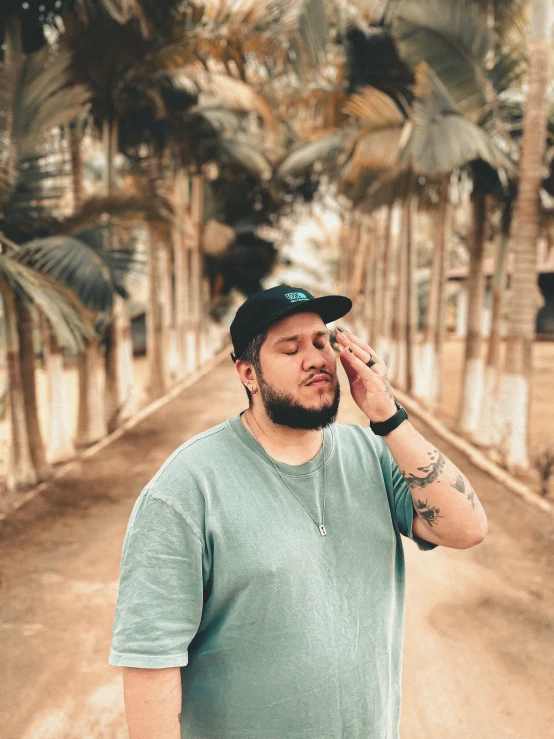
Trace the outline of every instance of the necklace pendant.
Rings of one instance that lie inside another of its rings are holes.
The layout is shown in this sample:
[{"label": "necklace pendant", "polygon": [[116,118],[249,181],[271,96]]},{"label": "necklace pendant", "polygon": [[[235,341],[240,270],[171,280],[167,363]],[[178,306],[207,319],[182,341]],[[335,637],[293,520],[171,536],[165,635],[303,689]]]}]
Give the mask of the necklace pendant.
[{"label": "necklace pendant", "polygon": [[318,525],[318,526],[321,536],[323,536],[327,535],[327,532],[323,523],[321,524]]}]

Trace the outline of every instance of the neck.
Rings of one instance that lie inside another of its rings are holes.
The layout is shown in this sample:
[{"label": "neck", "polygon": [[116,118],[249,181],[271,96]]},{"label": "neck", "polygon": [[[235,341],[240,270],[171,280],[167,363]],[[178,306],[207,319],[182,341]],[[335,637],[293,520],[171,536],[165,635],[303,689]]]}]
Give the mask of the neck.
[{"label": "neck", "polygon": [[247,409],[241,416],[242,423],[249,432],[254,434],[258,441],[264,448],[269,455],[278,461],[294,465],[302,464],[314,458],[321,449],[322,441],[322,432],[318,430],[309,430],[293,428],[274,423],[267,415],[264,408],[255,407]]}]

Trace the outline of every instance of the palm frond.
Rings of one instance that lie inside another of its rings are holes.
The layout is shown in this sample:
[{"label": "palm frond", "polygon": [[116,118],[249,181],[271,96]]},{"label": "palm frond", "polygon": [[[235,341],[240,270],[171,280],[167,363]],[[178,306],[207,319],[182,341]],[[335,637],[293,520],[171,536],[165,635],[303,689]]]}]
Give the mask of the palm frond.
[{"label": "palm frond", "polygon": [[427,64],[423,62],[416,69],[416,96],[413,109],[411,133],[398,158],[399,165],[407,167],[420,174],[431,175],[447,175],[455,169],[475,160],[482,160],[495,169],[512,170],[512,165],[505,155],[499,150],[485,131],[465,117],[454,104],[445,87]]},{"label": "palm frond", "polygon": [[94,333],[92,315],[88,313],[78,301],[71,291],[61,285],[52,278],[33,269],[5,255],[0,255],[0,271],[11,288],[36,307],[48,320],[51,324],[61,345],[76,352],[84,346],[84,339],[94,337]]},{"label": "palm frond", "polygon": [[318,140],[297,146],[279,165],[276,170],[276,176],[281,179],[298,176],[304,173],[310,169],[318,162],[335,162],[345,138],[345,132],[333,133]]},{"label": "palm frond", "polygon": [[223,102],[233,110],[240,110],[257,113],[269,128],[275,128],[275,121],[270,105],[251,86],[242,81],[224,74],[212,72],[199,65],[190,65],[174,70],[164,72],[163,76],[171,77],[174,86],[190,91],[194,88],[206,94]]},{"label": "palm frond", "polygon": [[394,166],[397,162],[400,145],[403,134],[403,127],[397,125],[389,128],[372,131],[363,130],[355,137],[351,151],[341,171],[341,181],[351,183],[360,178],[366,172],[372,172],[376,175],[383,170]]},{"label": "palm frond", "polygon": [[273,170],[271,164],[263,152],[245,141],[233,138],[221,138],[218,143],[218,147],[222,155],[224,163],[232,165],[238,165],[243,168],[260,180],[267,180],[271,179]]},{"label": "palm frond", "polygon": [[329,36],[329,26],[325,11],[324,0],[286,0],[279,2],[268,0],[213,0],[209,2],[199,2],[191,7],[186,38],[188,44],[193,42],[201,56],[234,64],[241,79],[246,80],[246,67],[253,58],[259,63],[266,61],[274,62],[282,52],[298,76],[304,76],[307,70],[317,67],[324,58]]},{"label": "palm frond", "polygon": [[[71,55],[67,51],[59,50],[55,52],[47,46],[42,49],[15,62],[17,79],[13,99],[9,107],[13,112],[13,134],[16,138],[17,151],[20,157],[28,156],[36,149],[37,141],[43,133],[57,126],[65,125],[79,116],[90,97],[90,92],[82,85],[74,84],[73,80]],[[13,67],[9,73],[14,74]]]},{"label": "palm frond", "polygon": [[[95,234],[86,233],[80,238],[68,236],[55,236],[34,240],[22,245],[14,256],[15,260],[51,277],[72,291],[83,305],[94,312],[110,313],[112,309],[114,292],[125,298],[129,296],[124,284],[124,279],[131,270],[136,268],[138,261],[132,249],[104,249],[102,245],[103,238],[94,238]],[[88,244],[84,241],[88,236]]]},{"label": "palm frond", "polygon": [[455,103],[468,114],[479,112],[487,103],[487,80],[486,69],[487,55],[493,45],[493,37],[487,26],[485,14],[470,0],[421,0],[417,3],[402,0],[395,5],[391,20],[391,29],[402,57],[414,70],[421,61],[426,61],[432,68],[449,91]]},{"label": "palm frond", "polygon": [[358,119],[361,126],[368,130],[376,130],[400,127],[404,124],[405,118],[393,99],[379,90],[372,87],[367,86],[362,89],[360,93],[351,95],[345,106],[345,113]]}]

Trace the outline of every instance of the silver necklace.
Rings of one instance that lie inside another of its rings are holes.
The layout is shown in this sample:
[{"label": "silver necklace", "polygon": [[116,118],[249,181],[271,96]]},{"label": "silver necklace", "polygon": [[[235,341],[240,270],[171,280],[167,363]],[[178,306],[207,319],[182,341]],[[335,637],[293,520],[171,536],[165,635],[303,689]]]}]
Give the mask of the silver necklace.
[{"label": "silver necklace", "polygon": [[248,418],[245,411],[244,416],[249,429],[253,436],[268,458],[276,471],[289,490],[302,506],[319,529],[321,536],[326,536],[327,532],[324,523],[325,507],[326,485],[326,463],[324,451],[324,437],[323,428],[321,431],[323,458],[323,475],[324,479],[323,490],[323,499],[321,523],[318,523],[306,507],[294,492],[275,464],[272,458],[267,452],[256,436],[248,420]]}]

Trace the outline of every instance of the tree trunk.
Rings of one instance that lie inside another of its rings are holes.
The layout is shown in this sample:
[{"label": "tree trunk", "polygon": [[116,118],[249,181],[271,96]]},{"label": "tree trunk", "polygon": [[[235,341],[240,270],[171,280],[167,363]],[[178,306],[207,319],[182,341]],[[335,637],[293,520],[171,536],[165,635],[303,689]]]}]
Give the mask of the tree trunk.
[{"label": "tree trunk", "polygon": [[369,343],[378,351],[377,346],[381,326],[384,295],[384,262],[388,228],[388,213],[381,209],[380,216],[377,220],[374,231],[373,246],[373,254],[371,274],[371,279],[373,287],[370,306],[369,307],[369,333],[370,339]]},{"label": "tree trunk", "polygon": [[437,394],[437,386],[439,379],[437,369],[437,341],[439,329],[439,322],[444,318],[443,314],[444,310],[443,299],[444,295],[445,265],[446,221],[448,203],[448,179],[445,178],[441,184],[439,202],[437,212],[436,235],[436,247],[433,253],[422,334],[422,341],[418,348],[418,363],[416,377],[416,389],[415,394],[429,407],[434,407]]},{"label": "tree trunk", "polygon": [[378,325],[375,349],[389,367],[391,359],[392,325],[397,274],[395,274],[394,265],[396,261],[397,240],[392,238],[393,219],[395,212],[395,207],[394,203],[388,208],[385,229],[385,238],[383,254],[384,265],[383,270],[383,303],[382,318]]},{"label": "tree trunk", "polygon": [[446,295],[448,260],[449,256],[448,249],[451,226],[452,209],[449,204],[448,195],[449,185],[444,181],[441,191],[441,201],[445,206],[444,211],[441,215],[439,221],[438,252],[436,257],[440,265],[438,285],[437,316],[434,339],[435,375],[434,392],[431,399],[431,406],[435,409],[440,406],[442,394],[442,372],[444,343],[446,332]]},{"label": "tree trunk", "polygon": [[472,211],[472,227],[468,284],[467,337],[466,337],[462,394],[458,417],[458,428],[461,433],[470,436],[474,433],[477,427],[483,400],[484,384],[484,365],[482,355],[482,320],[484,297],[484,276],[483,272],[484,254],[484,230],[486,213],[485,194],[475,181],[471,197]]},{"label": "tree trunk", "polygon": [[406,254],[406,281],[405,285],[406,295],[406,391],[412,394],[414,385],[414,355],[417,327],[417,317],[418,311],[415,284],[416,256],[416,250],[414,242],[415,227],[417,215],[417,197],[408,195],[406,202],[406,240],[405,244]]},{"label": "tree trunk", "polygon": [[197,368],[202,362],[204,353],[202,323],[204,316],[202,295],[203,269],[203,260],[201,252],[201,236],[203,225],[203,211],[204,207],[203,196],[203,175],[193,175],[192,180],[191,203],[191,218],[194,237],[192,243],[193,248],[190,253],[190,275],[191,279],[190,290],[193,336],[191,343],[194,353],[193,369]]},{"label": "tree trunk", "polygon": [[149,372],[148,390],[150,399],[154,400],[166,393],[169,385],[165,349],[164,327],[160,270],[160,252],[163,247],[159,242],[159,235],[156,231],[155,226],[151,225],[149,229],[148,285],[148,304],[146,314],[146,325],[147,353]]},{"label": "tree trunk", "polygon": [[[114,296],[114,304],[112,318],[106,332],[105,375],[105,407],[107,427],[109,432],[113,431],[121,422],[136,410],[136,395],[134,386],[133,353],[130,318],[128,312],[128,307],[120,296]],[[114,158],[118,150],[118,120],[115,116],[104,121],[103,134],[105,161],[105,188],[108,195],[114,194],[116,190]],[[116,235],[112,227],[108,229],[109,249],[115,245]]]},{"label": "tree trunk", "polygon": [[492,287],[493,300],[492,305],[491,326],[488,345],[485,372],[485,385],[483,403],[479,427],[475,434],[476,440],[480,445],[489,447],[501,445],[502,425],[501,421],[503,410],[499,404],[500,374],[501,369],[502,321],[502,313],[503,301],[507,272],[507,264],[511,215],[511,207],[509,203],[504,206],[501,231],[497,247],[495,270]]},{"label": "tree trunk", "polygon": [[48,325],[47,321],[43,321],[43,343],[45,355],[45,367],[48,381],[49,401],[49,434],[47,456],[49,462],[53,464],[63,462],[75,456],[75,449],[73,443],[73,431],[66,384],[64,376],[64,365],[62,351],[52,327]]},{"label": "tree trunk", "polygon": [[15,302],[17,317],[17,323],[22,387],[28,438],[31,457],[37,474],[37,479],[41,481],[49,478],[51,473],[50,466],[47,461],[44,443],[40,427],[36,388],[35,355],[33,336],[34,326],[32,316],[29,308],[21,296],[15,295]]},{"label": "tree trunk", "polygon": [[7,479],[7,488],[10,494],[23,487],[30,487],[37,483],[37,475],[32,459],[28,436],[19,348],[15,299],[10,286],[0,275],[0,288],[3,300],[6,341],[6,359],[8,379],[8,399],[10,423],[10,449]]},{"label": "tree trunk", "polygon": [[529,49],[528,88],[524,111],[519,185],[512,228],[514,263],[511,279],[511,296],[504,366],[500,398],[504,412],[503,420],[505,440],[503,453],[507,466],[516,469],[529,469],[529,394],[532,369],[532,351],[536,328],[537,296],[537,244],[539,228],[539,194],[545,145],[548,108],[547,93],[550,76],[550,39],[552,12],[550,0],[532,0],[532,14]]},{"label": "tree trunk", "polygon": [[127,305],[121,297],[116,295],[114,301],[112,319],[106,333],[105,372],[105,407],[107,427],[109,432],[113,431],[123,420],[131,415],[136,409],[136,397],[134,387],[132,346],[130,322]]},{"label": "tree trunk", "polygon": [[373,287],[371,266],[373,259],[372,239],[373,231],[370,220],[367,215],[360,213],[359,220],[359,235],[356,243],[351,245],[352,252],[351,259],[351,272],[349,281],[348,292],[353,301],[352,315],[351,319],[354,323],[354,333],[363,336],[369,341],[371,335],[369,329],[369,316],[371,309]]},{"label": "tree trunk", "polygon": [[408,215],[409,207],[405,202],[402,211],[402,218],[400,242],[397,254],[397,283],[395,307],[392,330],[393,356],[394,360],[391,364],[392,379],[402,389],[407,390],[408,383],[407,360],[406,354],[408,330],[407,322],[408,314],[408,304],[406,288],[408,279],[408,268],[407,251],[408,231],[410,224],[410,219]]},{"label": "tree trunk", "polygon": [[88,340],[84,350],[79,352],[78,359],[79,392],[78,405],[77,428],[74,443],[79,446],[88,446],[104,437],[107,433],[104,402],[105,398],[101,390],[99,373],[102,365],[98,342],[94,340]]},{"label": "tree trunk", "polygon": [[174,185],[175,223],[173,231],[174,305],[173,311],[174,323],[173,327],[177,358],[177,378],[183,377],[186,373],[186,333],[188,325],[188,298],[186,260],[186,244],[185,235],[183,231],[186,227],[186,220],[188,216],[188,180],[186,172],[180,168],[176,175]]}]

